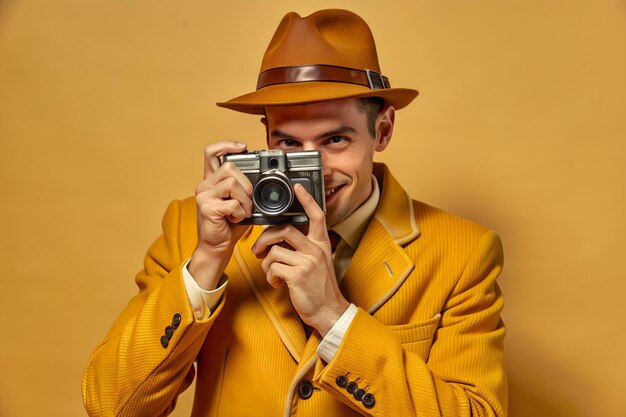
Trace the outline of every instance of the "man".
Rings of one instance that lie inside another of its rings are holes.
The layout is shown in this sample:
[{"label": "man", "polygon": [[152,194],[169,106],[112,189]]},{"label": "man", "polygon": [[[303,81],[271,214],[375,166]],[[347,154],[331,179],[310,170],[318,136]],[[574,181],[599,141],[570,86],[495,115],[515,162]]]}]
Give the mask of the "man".
[{"label": "man", "polygon": [[[293,190],[309,218],[308,226],[248,227],[238,224],[252,213],[252,183],[231,163],[219,163],[223,154],[244,152],[247,146],[235,141],[220,142],[206,147],[204,180],[197,186],[195,199],[172,202],[164,217],[164,234],[153,244],[136,279],[139,290],[90,359],[83,380],[83,396],[89,415],[155,416],[170,413],[179,394],[197,377],[193,416],[359,416],[501,416],[506,414],[506,380],[503,362],[502,296],[495,282],[502,265],[502,248],[495,232],[410,199],[385,166],[373,163],[374,154],[384,150],[391,142],[396,110],[410,104],[418,91],[393,88],[381,73],[371,32],[362,19],[346,10],[323,10],[303,18],[292,12],[284,17],[264,56],[256,91],[218,105],[242,112],[263,115],[269,149],[321,151],[326,197],[326,214],[301,185]],[[336,250],[330,236],[340,236]]]}]

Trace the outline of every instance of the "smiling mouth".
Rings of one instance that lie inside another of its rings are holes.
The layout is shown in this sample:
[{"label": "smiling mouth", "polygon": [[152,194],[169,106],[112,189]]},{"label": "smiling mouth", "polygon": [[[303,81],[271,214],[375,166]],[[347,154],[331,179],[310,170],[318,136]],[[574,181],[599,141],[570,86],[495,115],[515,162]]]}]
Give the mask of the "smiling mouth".
[{"label": "smiling mouth", "polygon": [[325,197],[327,198],[335,193],[343,187],[343,185],[341,185],[333,188],[327,189],[325,191]]}]

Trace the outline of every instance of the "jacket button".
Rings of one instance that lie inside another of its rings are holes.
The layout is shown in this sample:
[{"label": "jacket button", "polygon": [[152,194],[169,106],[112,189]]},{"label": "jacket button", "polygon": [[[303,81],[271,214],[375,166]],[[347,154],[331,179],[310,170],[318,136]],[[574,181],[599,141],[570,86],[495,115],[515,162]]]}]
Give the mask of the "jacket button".
[{"label": "jacket button", "polygon": [[160,339],[160,342],[163,348],[167,348],[169,341],[169,340],[166,335],[162,335]]},{"label": "jacket button", "polygon": [[374,407],[375,403],[375,396],[369,393],[363,396],[362,401],[363,405],[367,408],[371,408]]},{"label": "jacket button", "polygon": [[357,391],[358,387],[358,386],[356,382],[351,382],[347,384],[347,388],[348,393],[353,394]]},{"label": "jacket button", "polygon": [[348,382],[347,378],[345,376],[341,375],[336,378],[336,383],[339,387],[344,388],[347,386]]},{"label": "jacket button", "polygon": [[311,397],[313,392],[313,385],[311,381],[307,380],[304,380],[299,383],[298,388],[298,393],[301,399],[307,399]]},{"label": "jacket button", "polygon": [[175,329],[179,326],[182,320],[182,316],[178,313],[175,313],[172,319],[172,328]]},{"label": "jacket button", "polygon": [[174,331],[174,330],[171,326],[167,326],[164,331],[165,335],[169,341],[173,335]]},{"label": "jacket button", "polygon": [[365,394],[365,390],[361,389],[357,389],[353,394],[355,398],[357,401],[361,401],[363,398]]}]

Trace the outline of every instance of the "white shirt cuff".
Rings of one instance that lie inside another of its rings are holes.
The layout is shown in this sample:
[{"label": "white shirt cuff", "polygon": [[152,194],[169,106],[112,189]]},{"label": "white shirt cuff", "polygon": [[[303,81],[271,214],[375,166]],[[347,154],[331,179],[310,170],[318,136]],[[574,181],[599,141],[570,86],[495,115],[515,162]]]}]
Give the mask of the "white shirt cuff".
[{"label": "white shirt cuff", "polygon": [[317,350],[317,354],[328,364],[334,357],[344,337],[346,332],[354,318],[358,310],[357,306],[351,303],[350,305],[340,318],[336,322],[320,343]]},{"label": "white shirt cuff", "polygon": [[190,304],[194,312],[195,316],[199,319],[207,318],[219,302],[226,287],[227,281],[225,274],[221,277],[219,287],[214,290],[208,291],[201,288],[190,274],[187,268],[190,259],[188,259],[182,267],[182,273],[185,286]]}]

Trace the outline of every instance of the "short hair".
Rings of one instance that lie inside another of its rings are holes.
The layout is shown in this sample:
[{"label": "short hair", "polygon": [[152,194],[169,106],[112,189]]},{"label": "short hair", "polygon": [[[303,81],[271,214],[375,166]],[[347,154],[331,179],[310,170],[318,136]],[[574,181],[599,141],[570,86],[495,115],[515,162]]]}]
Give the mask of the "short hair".
[{"label": "short hair", "polygon": [[359,98],[357,101],[357,107],[361,112],[366,113],[367,118],[368,130],[372,138],[376,138],[376,121],[378,116],[383,108],[385,103],[383,99],[379,97],[367,97],[363,98]]}]

